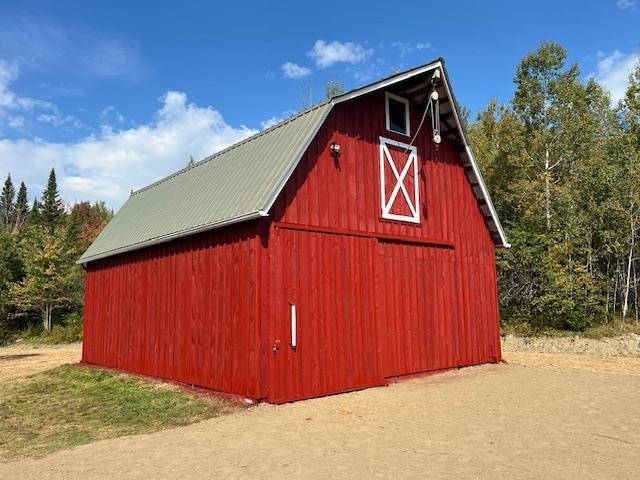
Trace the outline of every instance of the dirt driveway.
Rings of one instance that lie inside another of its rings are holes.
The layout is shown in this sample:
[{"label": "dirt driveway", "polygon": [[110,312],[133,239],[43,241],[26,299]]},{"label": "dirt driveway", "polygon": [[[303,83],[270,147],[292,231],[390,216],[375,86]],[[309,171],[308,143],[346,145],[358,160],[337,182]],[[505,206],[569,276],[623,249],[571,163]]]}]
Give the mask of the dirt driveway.
[{"label": "dirt driveway", "polygon": [[262,405],[235,415],[205,421],[191,426],[145,435],[108,440],[60,452],[41,459],[0,464],[0,478],[96,479],[107,478],[147,479],[235,478],[258,479],[278,478],[329,479],[408,478],[499,479],[636,479],[640,462],[640,358],[607,359],[553,354],[506,354],[509,364],[476,367],[364,391],[278,406]]}]

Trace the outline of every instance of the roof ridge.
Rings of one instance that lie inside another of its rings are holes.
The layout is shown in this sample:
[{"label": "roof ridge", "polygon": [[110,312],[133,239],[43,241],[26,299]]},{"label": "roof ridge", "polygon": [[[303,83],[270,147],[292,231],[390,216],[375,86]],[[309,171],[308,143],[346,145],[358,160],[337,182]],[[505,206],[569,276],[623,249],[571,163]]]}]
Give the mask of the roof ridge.
[{"label": "roof ridge", "polygon": [[132,192],[131,196],[144,192],[184,173],[207,163],[213,160],[217,157],[240,146],[272,132],[272,131],[284,126],[300,117],[309,113],[331,102],[333,99],[328,99],[299,112],[281,121],[270,127],[260,131],[221,150],[213,154],[208,156],[192,165],[183,168],[146,186]]}]

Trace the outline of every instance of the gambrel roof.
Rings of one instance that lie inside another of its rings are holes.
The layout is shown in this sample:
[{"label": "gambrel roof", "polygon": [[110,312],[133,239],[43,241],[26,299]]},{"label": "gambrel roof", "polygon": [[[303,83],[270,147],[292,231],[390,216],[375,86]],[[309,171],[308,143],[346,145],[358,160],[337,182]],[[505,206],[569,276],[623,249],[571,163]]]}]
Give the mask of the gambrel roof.
[{"label": "gambrel roof", "polygon": [[77,262],[84,263],[130,251],[208,230],[269,215],[269,211],[309,145],[335,105],[381,89],[390,89],[421,104],[425,101],[426,91],[434,71],[440,69],[442,75],[438,87],[442,135],[456,147],[464,165],[466,173],[496,246],[509,246],[461,125],[458,109],[450,87],[443,60],[439,60],[395,75],[335,97],[300,113],[272,127],[133,193],[110,222]]}]

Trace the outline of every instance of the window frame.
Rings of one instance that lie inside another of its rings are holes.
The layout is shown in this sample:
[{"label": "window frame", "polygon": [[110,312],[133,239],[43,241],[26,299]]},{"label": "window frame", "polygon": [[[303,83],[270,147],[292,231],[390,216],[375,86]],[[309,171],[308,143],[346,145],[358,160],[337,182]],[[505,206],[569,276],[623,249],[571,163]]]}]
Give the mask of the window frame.
[{"label": "window frame", "polygon": [[[411,133],[410,122],[410,115],[409,100],[405,98],[401,97],[390,92],[385,92],[385,102],[386,130],[393,133],[409,137]],[[404,104],[405,108],[405,117],[406,131],[404,132],[398,131],[391,128],[391,124],[389,102],[390,98],[391,99],[398,102]]]}]

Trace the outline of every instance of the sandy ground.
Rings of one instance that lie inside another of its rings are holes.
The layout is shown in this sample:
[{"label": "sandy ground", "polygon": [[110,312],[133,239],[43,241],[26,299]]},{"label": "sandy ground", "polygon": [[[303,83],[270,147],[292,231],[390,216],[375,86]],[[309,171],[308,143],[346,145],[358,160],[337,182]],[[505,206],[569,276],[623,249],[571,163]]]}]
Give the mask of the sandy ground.
[{"label": "sandy ground", "polygon": [[[288,478],[321,479],[402,478],[503,479],[636,479],[640,463],[640,358],[603,358],[562,354],[506,352],[507,364],[475,367],[363,391],[278,406],[261,405],[239,413],[172,430],[97,442],[37,459],[0,464],[0,479],[44,478],[53,479],[243,478],[250,479]],[[51,353],[71,362],[79,356],[71,348],[64,354],[57,348]],[[5,356],[9,349],[0,349],[0,357]]]},{"label": "sandy ground", "polygon": [[576,336],[562,337],[518,337],[511,335],[507,335],[502,338],[503,351],[510,352],[522,352],[578,354],[605,357],[631,356],[640,357],[640,335],[631,333],[615,337],[595,339]]},{"label": "sandy ground", "polygon": [[81,343],[57,346],[37,346],[25,344],[18,344],[7,347],[0,347],[0,388],[3,383],[12,380],[23,378],[29,375],[55,367],[62,364],[79,362],[81,358]]}]

